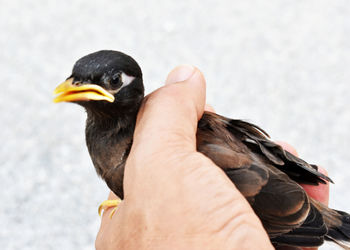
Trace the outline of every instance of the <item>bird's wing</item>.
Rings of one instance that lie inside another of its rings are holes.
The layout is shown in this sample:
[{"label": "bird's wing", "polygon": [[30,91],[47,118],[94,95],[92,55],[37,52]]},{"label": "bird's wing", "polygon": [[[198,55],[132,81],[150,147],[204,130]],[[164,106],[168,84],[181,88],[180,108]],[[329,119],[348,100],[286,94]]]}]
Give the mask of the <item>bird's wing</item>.
[{"label": "bird's wing", "polygon": [[[261,220],[270,237],[276,237],[282,234],[291,233],[297,228],[318,228],[322,227],[323,223],[315,209],[311,208],[309,199],[302,187],[299,185],[288,176],[288,172],[292,172],[294,177],[298,175],[298,179],[304,180],[302,174],[309,173],[308,182],[316,183],[323,181],[313,167],[308,165],[299,166],[303,161],[297,159],[298,163],[294,163],[293,158],[288,158],[287,154],[282,148],[275,144],[267,144],[268,138],[256,126],[240,121],[236,122],[214,114],[206,113],[199,122],[197,134],[197,147],[198,151],[206,155],[223,170],[249,202]],[[314,230],[310,238],[318,238],[324,235],[323,231]],[[288,171],[283,171],[286,164],[290,164]],[[291,239],[290,243],[298,240],[298,237]],[[275,241],[283,240],[288,241],[284,239],[280,238]]]},{"label": "bird's wing", "polygon": [[327,228],[320,212],[310,203],[309,198],[301,187],[282,172],[276,169],[269,169],[263,172],[264,168],[256,165],[252,165],[248,167],[243,167],[245,173],[243,176],[240,168],[225,169],[225,172],[234,183],[239,190],[246,188],[244,183],[248,183],[256,181],[250,177],[255,176],[257,172],[260,177],[266,177],[265,185],[260,185],[260,190],[251,197],[247,197],[253,209],[260,219],[273,242],[278,245],[313,246],[320,246],[323,242],[324,236],[327,232]]},{"label": "bird's wing", "polygon": [[216,123],[221,123],[224,128],[223,129],[236,139],[240,141],[250,149],[255,154],[263,157],[276,167],[286,174],[292,179],[300,183],[315,185],[328,181],[333,182],[330,178],[317,171],[317,166],[310,164],[286,151],[279,145],[270,140],[268,134],[257,126],[253,124],[240,120],[229,119],[210,112],[205,112],[202,119],[207,124],[211,126],[213,122],[215,127]]}]

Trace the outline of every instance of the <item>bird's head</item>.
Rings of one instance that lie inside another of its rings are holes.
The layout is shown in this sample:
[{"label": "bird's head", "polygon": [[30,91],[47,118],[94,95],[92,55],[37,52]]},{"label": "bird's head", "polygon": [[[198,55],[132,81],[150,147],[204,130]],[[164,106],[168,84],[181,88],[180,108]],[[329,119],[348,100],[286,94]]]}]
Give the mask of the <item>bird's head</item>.
[{"label": "bird's head", "polygon": [[117,115],[120,113],[127,113],[135,111],[139,107],[144,95],[144,89],[141,69],[135,60],[126,54],[117,51],[103,50],[85,56],[78,60],[74,65],[71,76],[54,90],[55,95],[54,102],[73,102],[81,105],[93,113],[108,115]]}]

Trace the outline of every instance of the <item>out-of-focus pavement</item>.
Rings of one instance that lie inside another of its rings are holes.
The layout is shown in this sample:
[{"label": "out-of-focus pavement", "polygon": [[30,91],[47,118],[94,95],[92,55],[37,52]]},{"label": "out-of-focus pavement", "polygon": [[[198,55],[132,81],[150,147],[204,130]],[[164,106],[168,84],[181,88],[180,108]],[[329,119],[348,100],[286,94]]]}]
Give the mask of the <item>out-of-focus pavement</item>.
[{"label": "out-of-focus pavement", "polygon": [[[69,76],[73,63],[83,55],[102,49],[120,50],[133,56],[142,66],[147,93],[162,85],[169,70],[178,64],[189,63],[198,66],[205,74],[207,81],[207,99],[221,115],[246,119],[259,125],[268,131],[274,139],[287,141],[296,147],[303,159],[326,167],[336,184],[331,186],[331,207],[350,211],[349,177],[350,115],[350,6],[347,0],[313,1],[290,0],[250,1],[159,1],[155,0],[139,1],[43,1],[2,1],[0,10],[0,57],[1,87],[0,100],[1,122],[0,136],[2,144],[0,148],[0,243],[1,249],[93,249],[95,236],[100,222],[97,212],[98,204],[107,197],[108,191],[103,182],[97,178],[84,143],[84,126],[85,114],[80,107],[70,104],[53,105],[52,92],[55,86]],[[334,245],[327,245],[322,249],[331,249]]]}]

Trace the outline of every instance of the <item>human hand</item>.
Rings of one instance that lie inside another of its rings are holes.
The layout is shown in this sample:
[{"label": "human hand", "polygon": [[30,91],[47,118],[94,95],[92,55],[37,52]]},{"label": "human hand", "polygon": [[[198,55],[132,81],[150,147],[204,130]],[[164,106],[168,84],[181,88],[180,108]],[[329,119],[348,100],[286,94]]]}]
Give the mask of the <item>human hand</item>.
[{"label": "human hand", "polygon": [[[102,219],[101,226],[96,242],[96,249],[121,249],[125,248],[136,249],[163,248],[172,249],[227,249],[272,249],[271,244],[258,219],[247,202],[223,172],[206,157],[196,152],[195,135],[198,120],[202,114],[205,101],[205,85],[203,77],[196,69],[190,79],[181,83],[167,85],[148,96],[139,114],[137,126],[134,137],[134,144],[128,160],[125,175],[125,197],[117,212],[110,220],[108,216],[109,212],[105,212]],[[304,186],[305,190],[314,198],[323,202],[328,199],[328,185],[312,186]],[[167,83],[183,81],[189,72],[182,68],[176,68],[168,78]],[[296,154],[296,150],[286,143],[280,143],[284,148],[292,153]],[[115,195],[111,193],[109,199],[117,199]]]},{"label": "human hand", "polygon": [[205,104],[205,81],[201,72],[190,66],[175,68],[167,78],[167,85],[150,94],[145,100],[139,112],[134,137],[133,145],[126,164],[124,180],[124,189],[125,197],[112,219],[108,218],[108,212],[104,213],[100,230],[96,240],[96,249],[273,249],[268,237],[259,220],[246,200],[220,168],[215,165],[211,160],[196,151],[196,135],[197,123],[202,115]]}]

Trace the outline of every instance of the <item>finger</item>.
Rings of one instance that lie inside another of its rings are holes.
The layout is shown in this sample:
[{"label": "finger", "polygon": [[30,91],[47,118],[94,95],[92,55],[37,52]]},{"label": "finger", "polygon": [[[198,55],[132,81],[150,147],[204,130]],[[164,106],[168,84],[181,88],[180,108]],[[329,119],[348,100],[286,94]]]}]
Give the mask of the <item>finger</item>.
[{"label": "finger", "polygon": [[[307,185],[303,184],[301,185],[308,194],[311,197],[315,199],[328,206],[329,198],[329,184],[328,182],[325,184],[320,184],[317,186]],[[327,171],[323,168],[319,166],[318,167],[318,171],[328,176],[328,175]],[[301,248],[304,250],[316,250],[319,248]]]},{"label": "finger", "polygon": [[[303,184],[301,185],[308,194],[308,195],[317,200],[318,200],[323,203],[328,205],[329,193],[329,187],[328,183],[326,184],[321,184],[318,186],[305,185]],[[289,144],[285,142],[279,141],[275,142],[280,145],[283,149],[296,156],[298,156],[297,150],[292,146]],[[310,250],[316,250],[319,248],[296,248],[294,249]],[[324,169],[319,167],[319,171],[322,173],[327,175],[327,173]],[[288,247],[284,248],[280,248],[283,249],[289,249]],[[290,250],[295,248],[291,247]]]},{"label": "finger", "polygon": [[[308,185],[304,184],[301,185],[308,194],[311,197],[315,199],[328,206],[329,200],[329,182],[325,183],[327,184],[323,184],[321,183],[317,186]],[[324,175],[328,176],[328,175],[327,171],[323,168],[319,166],[318,167],[318,171],[324,174]]]},{"label": "finger", "polygon": [[[169,75],[166,81],[167,85],[152,93],[146,98],[139,112],[137,123],[135,130],[134,145],[142,142],[144,148],[148,148],[158,152],[161,150],[157,146],[163,149],[170,144],[175,144],[185,150],[195,151],[195,137],[198,121],[203,113],[205,102],[205,81],[201,72],[194,67],[185,65],[175,68]],[[158,138],[153,138],[156,133]]]},{"label": "finger", "polygon": [[287,143],[282,141],[276,141],[276,143],[280,145],[280,147],[281,145],[283,149],[296,156],[298,156],[297,150],[294,147]]},{"label": "finger", "polygon": [[[318,186],[302,184],[301,185],[310,197],[311,197],[316,200],[317,200],[326,205],[328,205],[329,201],[329,184],[328,182],[325,184],[320,183]],[[275,142],[283,147],[282,148],[291,153],[297,156],[298,156],[296,149],[289,144],[285,142],[277,141],[279,142]],[[318,167],[318,171],[328,176],[328,175],[327,171],[323,168],[319,166]]]}]

